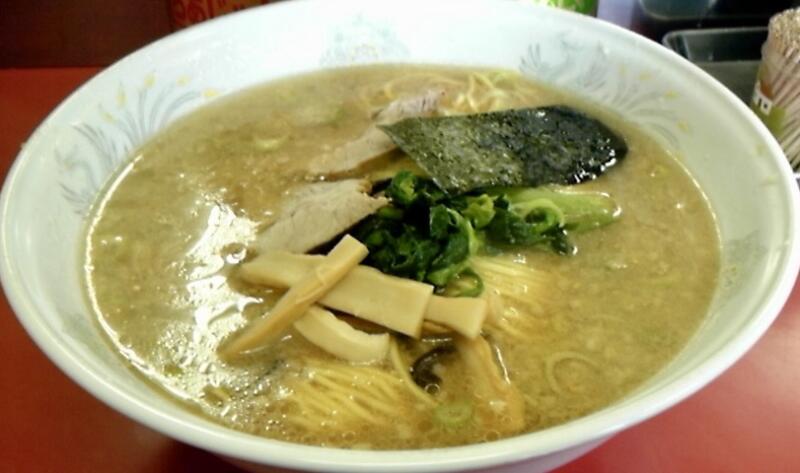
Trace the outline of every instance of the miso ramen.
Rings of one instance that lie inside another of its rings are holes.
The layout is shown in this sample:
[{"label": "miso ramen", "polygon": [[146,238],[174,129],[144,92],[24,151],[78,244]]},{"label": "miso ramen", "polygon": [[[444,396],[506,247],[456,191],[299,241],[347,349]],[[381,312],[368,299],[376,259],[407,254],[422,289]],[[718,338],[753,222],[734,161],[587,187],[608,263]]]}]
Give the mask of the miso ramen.
[{"label": "miso ramen", "polygon": [[[87,232],[84,268],[87,291],[103,330],[130,366],[182,406],[235,430],[289,442],[363,449],[430,448],[484,442],[554,426],[596,411],[625,397],[674,358],[702,322],[717,283],[720,246],[715,221],[702,191],[678,160],[626,119],[535,83],[512,71],[430,66],[371,66],[323,71],[280,80],[224,97],[179,119],[136,151],[96,202]],[[533,148],[501,142],[502,153],[485,151],[509,136],[495,131],[510,124],[535,138]],[[600,137],[577,159],[573,131]],[[549,177],[562,158],[577,162],[562,182]],[[545,169],[543,155],[552,151],[556,165]],[[498,158],[511,167],[485,169]],[[462,131],[473,138],[460,143]]]}]

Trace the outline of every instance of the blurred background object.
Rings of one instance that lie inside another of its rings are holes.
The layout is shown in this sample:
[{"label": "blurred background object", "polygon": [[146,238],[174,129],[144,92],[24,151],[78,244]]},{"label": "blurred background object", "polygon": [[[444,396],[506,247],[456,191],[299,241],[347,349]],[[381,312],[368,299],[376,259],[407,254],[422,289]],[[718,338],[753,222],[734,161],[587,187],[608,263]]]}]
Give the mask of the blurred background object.
[{"label": "blurred background object", "polygon": [[107,65],[124,55],[168,33],[170,26],[165,0],[60,0],[56,1],[26,0],[0,0],[0,67],[99,65]]},{"label": "blurred background object", "polygon": [[663,35],[663,44],[696,64],[728,87],[744,101],[749,103],[761,61],[762,46],[767,38],[767,24],[770,18],[777,13],[800,3],[794,0],[638,0],[633,22],[641,32],[655,39]]},{"label": "blurred background object", "polygon": [[798,3],[798,0],[636,0],[635,22],[641,33],[658,41],[667,33],[673,30],[693,28],[710,28],[756,26],[765,26],[771,16]]},{"label": "blurred background object", "polygon": [[580,13],[594,16],[597,15],[598,9],[598,0],[521,0],[538,4],[542,4]]},{"label": "blurred background object", "polygon": [[[108,65],[128,53],[177,29],[223,14],[278,0],[60,0],[56,2],[21,0],[0,0],[0,67],[22,67]],[[659,42],[668,31],[688,28],[697,29],[748,26],[766,27],[768,19],[774,14],[794,4],[800,4],[800,0],[517,0],[553,4],[591,14],[596,11],[598,17],[633,30]]]},{"label": "blurred background object", "polygon": [[262,5],[274,2],[275,0],[167,0],[169,7],[169,12],[172,26],[176,29],[192,25],[220,15],[237,11],[250,7]]},{"label": "blurred background object", "polygon": [[784,11],[770,20],[767,40],[762,49],[762,58],[752,97],[751,108],[767,126],[780,143],[794,170],[800,170],[800,8]]},{"label": "blurred background object", "polygon": [[177,29],[224,14],[250,7],[270,3],[276,0],[60,0],[56,1],[26,0],[0,0],[0,67],[90,66],[111,64],[121,57]]},{"label": "blurred background object", "polygon": [[749,102],[761,58],[761,49],[767,37],[767,26],[710,28],[679,30],[669,32],[664,36],[663,44],[696,64],[724,84],[745,102]]}]

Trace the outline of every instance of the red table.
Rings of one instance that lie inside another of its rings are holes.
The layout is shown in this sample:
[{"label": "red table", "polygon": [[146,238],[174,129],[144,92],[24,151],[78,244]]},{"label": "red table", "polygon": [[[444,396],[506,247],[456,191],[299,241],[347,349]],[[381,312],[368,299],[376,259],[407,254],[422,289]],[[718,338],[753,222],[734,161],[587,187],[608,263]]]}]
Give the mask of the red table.
[{"label": "red table", "polygon": [[[779,473],[800,472],[800,309],[800,289],[798,285],[779,318],[762,339],[738,364],[701,392],[667,412],[621,434],[579,460],[560,469],[557,473],[715,473]],[[101,404],[67,378],[37,349],[16,320],[5,298],[0,294],[0,411],[3,417],[0,432],[0,472],[132,472],[163,473],[239,472],[236,468],[203,451],[181,444],[132,421]],[[3,180],[22,142],[57,103],[99,69],[93,68],[0,70],[0,180]]]}]

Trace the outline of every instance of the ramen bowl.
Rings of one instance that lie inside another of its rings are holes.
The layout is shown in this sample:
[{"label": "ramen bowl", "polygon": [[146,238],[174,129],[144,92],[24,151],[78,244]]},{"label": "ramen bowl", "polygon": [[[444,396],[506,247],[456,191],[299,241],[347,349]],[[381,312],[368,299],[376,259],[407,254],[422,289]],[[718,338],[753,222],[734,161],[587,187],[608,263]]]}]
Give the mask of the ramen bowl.
[{"label": "ramen bowl", "polygon": [[[662,412],[710,382],[746,352],[774,320],[788,296],[798,271],[798,190],[784,155],[766,128],[731,92],[693,65],[651,41],[596,19],[553,9],[514,2],[424,2],[412,0],[390,4],[362,1],[322,2],[288,2],[238,13],[184,30],[133,53],[90,80],[55,109],[25,144],[5,182],[0,203],[1,280],[13,309],[35,342],[64,372],[100,400],[141,423],[181,441],[216,453],[252,469],[278,467],[296,470],[348,472],[433,472],[478,470],[539,472],[549,470],[581,455],[618,432]],[[720,281],[706,319],[688,344],[668,366],[623,399],[603,409],[556,427],[493,442],[450,448],[397,451],[367,451],[314,447],[269,440],[230,430],[165,401],[164,396],[134,373],[104,338],[81,286],[82,243],[90,207],[108,180],[139,145],[176,118],[228,94],[273,79],[326,68],[375,63],[424,63],[511,68],[537,81],[566,91],[633,121],[684,163],[706,194],[716,216],[722,245]]]}]

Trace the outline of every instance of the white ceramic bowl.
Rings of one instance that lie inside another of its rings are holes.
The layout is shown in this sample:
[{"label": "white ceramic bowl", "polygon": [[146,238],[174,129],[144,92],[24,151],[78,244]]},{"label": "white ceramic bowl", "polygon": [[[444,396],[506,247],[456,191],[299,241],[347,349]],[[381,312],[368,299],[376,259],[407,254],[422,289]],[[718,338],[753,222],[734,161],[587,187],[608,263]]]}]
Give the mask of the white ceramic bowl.
[{"label": "white ceramic bowl", "polygon": [[[349,472],[454,471],[504,465],[507,471],[543,472],[582,454],[615,433],[670,407],[707,383],[738,359],[769,326],[788,296],[798,271],[798,190],[779,147],[755,116],[732,94],[699,69],[651,41],[594,19],[524,3],[404,0],[400,2],[289,2],[232,15],[174,34],[123,59],[85,84],[49,116],[25,145],[7,179],[0,202],[2,282],[16,314],[39,346],[69,376],[104,402],[144,424],[183,441],[240,461],[300,469]],[[724,249],[721,283],[706,323],[670,366],[624,400],[591,415],[554,428],[488,444],[434,450],[390,452],[336,450],[280,443],[234,432],[174,407],[132,373],[102,339],[82,293],[78,268],[86,211],[104,182],[136,146],[170,121],[222,95],[274,78],[325,67],[372,62],[452,63],[514,68],[538,80],[564,88],[625,115],[679,155],[707,193],[717,216]]]}]

